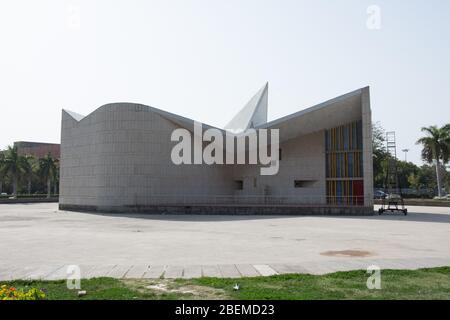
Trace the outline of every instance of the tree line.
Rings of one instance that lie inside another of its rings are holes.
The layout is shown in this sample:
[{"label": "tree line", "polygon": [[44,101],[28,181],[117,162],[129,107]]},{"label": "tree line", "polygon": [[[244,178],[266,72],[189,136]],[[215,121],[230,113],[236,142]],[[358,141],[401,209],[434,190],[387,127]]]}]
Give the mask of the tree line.
[{"label": "tree line", "polygon": [[53,158],[49,152],[45,157],[38,159],[30,155],[20,155],[16,146],[8,146],[7,150],[0,152],[0,194],[8,190],[14,198],[19,194],[42,194],[47,193],[48,199],[51,195],[53,185],[53,193],[57,194],[59,178],[59,163],[58,159]]},{"label": "tree line", "polygon": [[[424,135],[415,143],[422,146],[421,157],[424,162],[423,166],[418,166],[413,163],[401,160],[397,160],[397,166],[399,185],[402,189],[412,189],[417,191],[417,195],[421,191],[428,191],[429,196],[433,196],[436,194],[440,197],[445,196],[443,189],[450,190],[450,172],[447,172],[446,166],[449,162],[450,154],[450,123],[441,127],[435,126],[423,127],[421,130]],[[390,156],[387,152],[385,144],[385,131],[379,122],[373,125],[373,155],[374,177],[374,188],[383,188],[385,183],[387,162]]]}]

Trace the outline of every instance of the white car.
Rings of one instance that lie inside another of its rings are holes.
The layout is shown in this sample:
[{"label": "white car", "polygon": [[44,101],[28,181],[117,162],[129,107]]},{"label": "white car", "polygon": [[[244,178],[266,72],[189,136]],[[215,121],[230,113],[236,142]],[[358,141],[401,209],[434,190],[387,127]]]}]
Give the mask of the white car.
[{"label": "white car", "polygon": [[432,199],[437,200],[450,200],[450,194],[448,194],[447,195],[440,197],[436,196]]},{"label": "white car", "polygon": [[397,194],[387,194],[386,197],[387,200],[400,200],[401,198],[401,196]]}]

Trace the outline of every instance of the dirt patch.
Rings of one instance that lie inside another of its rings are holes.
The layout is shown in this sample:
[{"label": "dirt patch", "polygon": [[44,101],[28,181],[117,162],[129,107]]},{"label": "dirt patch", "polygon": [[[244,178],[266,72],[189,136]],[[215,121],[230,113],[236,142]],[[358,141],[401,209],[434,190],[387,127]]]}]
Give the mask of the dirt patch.
[{"label": "dirt patch", "polygon": [[145,286],[145,289],[149,289],[157,292],[170,293],[192,294],[195,294],[195,291],[190,288],[186,286],[182,287],[182,286],[177,288],[175,287],[171,287],[169,283],[165,283],[161,282],[159,283],[151,284],[147,286]]},{"label": "dirt patch", "polygon": [[328,251],[320,253],[322,255],[327,256],[346,257],[364,257],[373,256],[374,254],[368,251],[356,250],[342,250],[340,251]]},{"label": "dirt patch", "polygon": [[224,290],[201,286],[188,284],[181,284],[177,283],[173,280],[167,279],[157,279],[153,280],[122,280],[126,285],[135,289],[141,292],[151,292],[157,295],[170,294],[176,294],[179,299],[219,300],[229,298]]}]

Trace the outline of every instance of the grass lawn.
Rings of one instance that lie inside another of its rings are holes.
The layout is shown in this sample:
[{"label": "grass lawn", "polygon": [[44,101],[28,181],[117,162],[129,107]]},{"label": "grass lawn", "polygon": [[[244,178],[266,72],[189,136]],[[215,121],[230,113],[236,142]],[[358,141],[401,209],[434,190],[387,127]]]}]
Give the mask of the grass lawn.
[{"label": "grass lawn", "polygon": [[[42,289],[46,294],[46,299],[305,299],[309,300],[324,299],[450,299],[450,267],[415,270],[383,270],[381,274],[381,290],[370,290],[366,288],[367,275],[365,271],[340,272],[319,276],[303,274],[237,279],[205,278],[188,280],[182,279],[169,280],[165,279],[157,279],[121,280],[109,278],[98,278],[81,281],[82,290],[86,290],[88,295],[78,298],[77,291],[66,289],[66,281],[16,281],[0,283],[19,288],[29,289],[31,287]],[[237,283],[241,286],[237,292],[232,288]]]}]

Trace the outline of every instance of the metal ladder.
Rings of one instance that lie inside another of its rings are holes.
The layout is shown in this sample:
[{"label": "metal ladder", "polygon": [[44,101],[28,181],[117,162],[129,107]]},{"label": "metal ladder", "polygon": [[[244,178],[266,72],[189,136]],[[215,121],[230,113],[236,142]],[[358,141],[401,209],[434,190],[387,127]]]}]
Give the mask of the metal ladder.
[{"label": "metal ladder", "polygon": [[386,142],[387,160],[386,175],[384,187],[384,191],[386,195],[382,198],[382,206],[379,210],[379,214],[386,212],[402,212],[407,216],[407,210],[405,207],[398,176],[397,160],[396,143],[396,139],[395,132],[386,132]]}]

